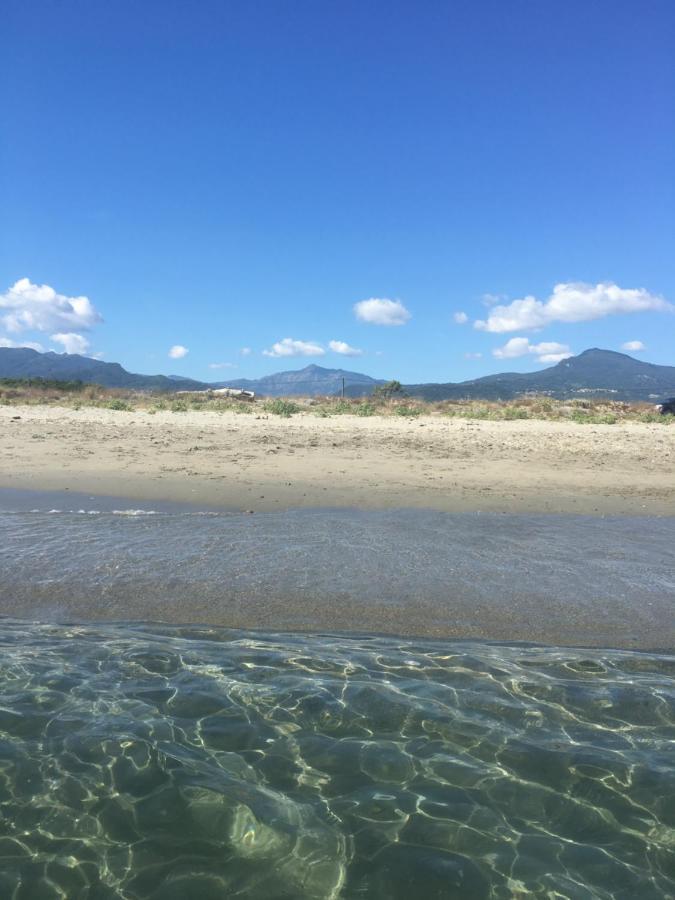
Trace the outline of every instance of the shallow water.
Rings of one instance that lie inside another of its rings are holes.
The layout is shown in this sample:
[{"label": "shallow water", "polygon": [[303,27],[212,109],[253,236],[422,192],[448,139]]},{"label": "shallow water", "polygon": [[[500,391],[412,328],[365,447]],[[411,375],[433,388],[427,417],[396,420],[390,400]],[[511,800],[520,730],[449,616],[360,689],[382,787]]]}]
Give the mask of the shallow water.
[{"label": "shallow water", "polygon": [[250,515],[137,509],[78,498],[84,504],[0,512],[0,614],[47,620],[149,620],[210,623],[237,627],[301,631],[321,630],[465,637],[669,650],[675,649],[675,518],[614,518],[457,514],[418,510],[298,510]]},{"label": "shallow water", "polygon": [[261,898],[383,898],[618,898],[647,900],[675,896],[675,658],[671,655],[358,636],[269,634],[209,628],[125,624],[62,626],[4,620],[0,624],[0,896],[34,900],[45,898]]}]

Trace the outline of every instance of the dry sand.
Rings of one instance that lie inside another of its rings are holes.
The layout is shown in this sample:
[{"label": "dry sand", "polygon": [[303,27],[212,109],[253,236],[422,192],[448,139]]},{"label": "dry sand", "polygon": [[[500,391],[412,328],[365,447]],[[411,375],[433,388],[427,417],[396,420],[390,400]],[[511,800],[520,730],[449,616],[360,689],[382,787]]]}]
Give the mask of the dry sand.
[{"label": "dry sand", "polygon": [[185,501],[206,506],[259,511],[299,507],[425,507],[448,511],[480,510],[502,512],[656,515],[675,515],[675,428],[654,424],[585,425],[552,421],[475,421],[436,417],[416,418],[335,416],[321,419],[310,414],[284,419],[262,413],[170,412],[126,412],[87,408],[78,410],[44,406],[0,407],[0,487],[80,491],[139,499]]}]

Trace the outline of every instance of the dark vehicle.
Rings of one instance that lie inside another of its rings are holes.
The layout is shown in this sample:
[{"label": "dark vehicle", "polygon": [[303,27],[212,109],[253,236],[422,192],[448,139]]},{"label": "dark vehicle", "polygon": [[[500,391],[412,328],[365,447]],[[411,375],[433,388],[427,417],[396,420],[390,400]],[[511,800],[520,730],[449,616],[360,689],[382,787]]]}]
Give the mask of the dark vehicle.
[{"label": "dark vehicle", "polygon": [[657,405],[657,410],[663,415],[670,414],[675,415],[675,397],[673,397],[663,401],[663,402]]}]

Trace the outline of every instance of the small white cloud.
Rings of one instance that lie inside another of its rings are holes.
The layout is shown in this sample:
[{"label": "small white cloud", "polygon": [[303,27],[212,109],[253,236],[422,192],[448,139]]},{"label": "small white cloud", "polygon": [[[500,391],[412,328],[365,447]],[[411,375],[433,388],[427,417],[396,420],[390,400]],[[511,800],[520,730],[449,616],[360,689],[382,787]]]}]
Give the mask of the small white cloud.
[{"label": "small white cloud", "polygon": [[468,360],[477,360],[482,358],[483,354],[480,352],[464,352],[464,358]]},{"label": "small white cloud", "polygon": [[33,330],[45,333],[61,329],[65,331],[69,329],[87,330],[103,320],[86,296],[72,297],[57,293],[50,285],[38,285],[31,283],[27,277],[19,280],[4,294],[0,296],[0,311],[4,311],[2,322],[10,333],[20,333],[27,330]]},{"label": "small white cloud", "polygon": [[263,350],[263,355],[270,357],[316,356],[321,356],[325,355],[325,349],[318,344],[311,342],[307,342],[290,338],[285,338],[280,341],[275,343],[269,350]]},{"label": "small white cloud", "polygon": [[484,306],[491,307],[496,305],[502,303],[508,299],[507,295],[503,294],[484,293],[481,299]]},{"label": "small white cloud", "polygon": [[512,338],[502,347],[492,350],[493,356],[499,359],[512,358],[518,358],[527,355],[530,351],[530,344],[528,338]]},{"label": "small white cloud", "polygon": [[477,320],[473,325],[477,329],[495,333],[501,333],[519,330],[538,330],[554,322],[572,323],[593,320],[616,314],[652,311],[674,311],[674,307],[663,298],[652,294],[644,289],[624,289],[613,283],[602,283],[595,285],[579,283],[561,283],[555,285],[553,292],[546,301],[541,301],[530,295],[513,301],[507,305],[494,306],[486,320]]},{"label": "small white cloud", "polygon": [[187,348],[181,345],[173,345],[168,352],[168,356],[172,359],[181,359],[185,357],[189,352]]},{"label": "small white cloud", "polygon": [[555,342],[544,342],[532,345],[526,337],[517,337],[511,339],[503,346],[492,351],[494,357],[500,359],[509,359],[518,358],[529,355],[535,355],[540,363],[556,363],[573,355],[568,345]]},{"label": "small white cloud", "polygon": [[629,341],[622,344],[621,349],[632,352],[639,352],[644,351],[647,349],[645,344],[642,341],[637,340],[633,341]]},{"label": "small white cloud", "polygon": [[239,352],[241,356],[247,356],[251,355],[253,351],[250,347],[242,347]]},{"label": "small white cloud", "polygon": [[0,348],[27,348],[35,350],[42,353],[44,350],[43,346],[37,342],[23,341],[14,341],[4,337],[0,337]]},{"label": "small white cloud", "polygon": [[210,363],[208,366],[209,368],[214,370],[223,369],[233,369],[238,368],[237,365],[229,362],[223,362],[219,363]]},{"label": "small white cloud", "polygon": [[80,334],[70,332],[68,333],[55,333],[50,336],[51,340],[62,345],[66,353],[71,354],[85,354],[89,348],[90,345],[88,340]]},{"label": "small white cloud", "polygon": [[372,298],[355,303],[353,308],[357,319],[372,324],[387,326],[398,326],[403,325],[411,318],[411,314],[400,301],[383,298]]},{"label": "small white cloud", "polygon": [[538,356],[538,362],[543,363],[557,363],[569,358],[573,355],[571,352],[564,351],[559,353],[545,353]]},{"label": "small white cloud", "polygon": [[342,341],[333,341],[335,340],[329,342],[329,348],[335,353],[347,356],[354,357],[363,356],[363,350],[352,347],[347,343]]},{"label": "small white cloud", "polygon": [[469,318],[467,314],[462,311],[454,313],[453,318],[455,323],[460,324],[465,324]]}]

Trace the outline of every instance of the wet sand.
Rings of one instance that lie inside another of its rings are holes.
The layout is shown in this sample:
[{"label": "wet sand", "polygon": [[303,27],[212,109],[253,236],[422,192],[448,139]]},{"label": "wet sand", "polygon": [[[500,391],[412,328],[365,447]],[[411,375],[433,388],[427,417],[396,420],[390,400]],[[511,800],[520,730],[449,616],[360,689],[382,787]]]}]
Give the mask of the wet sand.
[{"label": "wet sand", "polygon": [[[610,517],[448,513],[418,510],[295,510],[261,514],[172,512],[141,514],[119,498],[103,510],[101,499],[51,495],[35,511],[0,512],[0,615],[54,622],[141,620],[180,623],[193,622],[270,631],[375,633],[408,636],[538,642],[547,644],[672,650],[675,646],[675,569],[671,563],[675,538],[675,517]],[[5,510],[17,499],[0,495]]]},{"label": "wet sand", "polygon": [[425,508],[454,512],[469,511],[606,515],[675,515],[675,428],[655,424],[582,425],[568,422],[529,421],[477,421],[432,417],[414,419],[342,416],[320,418],[307,414],[284,419],[257,412],[250,415],[211,412],[157,413],[29,406],[0,408],[0,487],[74,491],[132,498],[138,501],[176,501],[207,507],[260,512],[302,507]]}]

